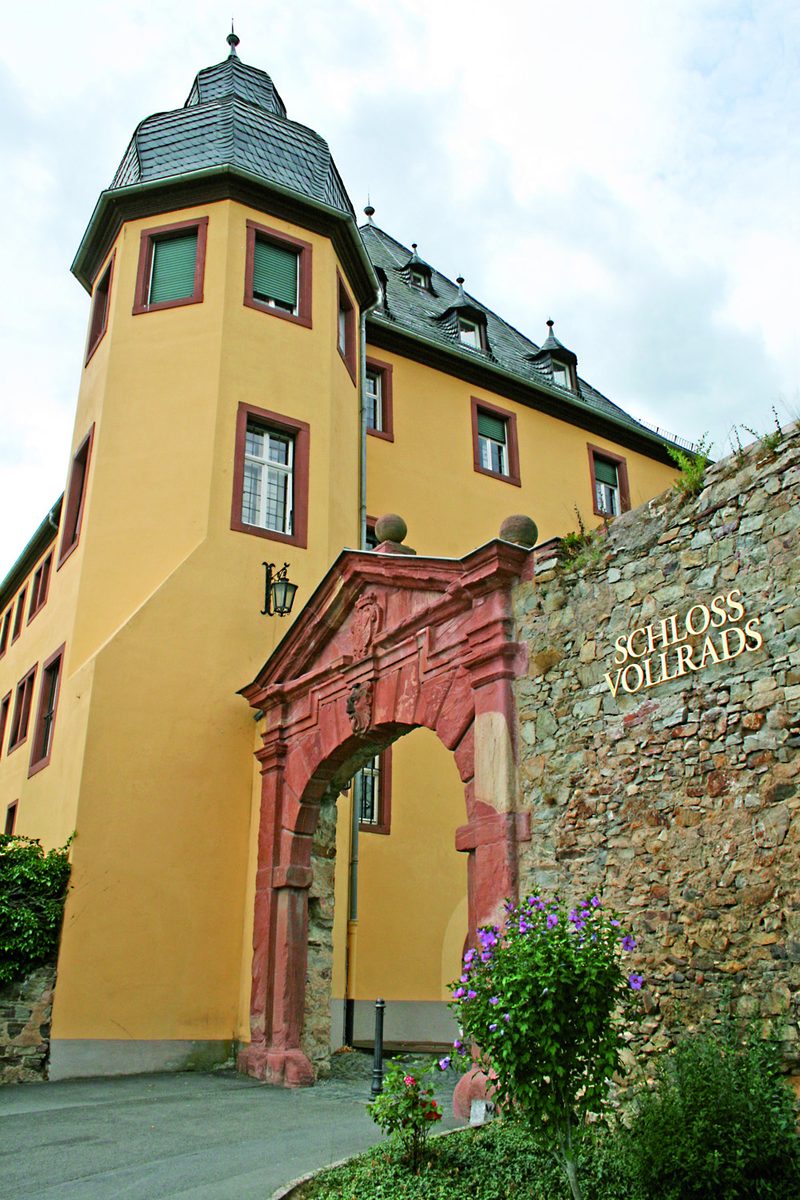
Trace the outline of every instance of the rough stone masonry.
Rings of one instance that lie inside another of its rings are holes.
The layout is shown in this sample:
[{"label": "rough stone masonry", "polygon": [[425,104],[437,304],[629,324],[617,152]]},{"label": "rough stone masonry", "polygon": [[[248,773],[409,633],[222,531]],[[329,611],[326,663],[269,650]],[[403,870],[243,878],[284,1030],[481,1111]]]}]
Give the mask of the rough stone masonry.
[{"label": "rough stone masonry", "polygon": [[597,893],[622,913],[638,942],[630,968],[643,974],[646,1014],[635,1048],[648,1053],[670,1046],[678,1025],[696,1024],[726,1010],[778,1033],[789,1072],[800,1075],[800,891],[797,878],[800,793],[800,434],[795,426],[775,448],[766,439],[710,468],[700,495],[687,499],[672,491],[615,520],[578,570],[540,557],[534,580],[518,586],[515,602],[517,636],[529,646],[529,670],[517,683],[519,727],[519,805],[531,812],[533,837],[520,851],[521,894],[544,891],[578,899]]}]

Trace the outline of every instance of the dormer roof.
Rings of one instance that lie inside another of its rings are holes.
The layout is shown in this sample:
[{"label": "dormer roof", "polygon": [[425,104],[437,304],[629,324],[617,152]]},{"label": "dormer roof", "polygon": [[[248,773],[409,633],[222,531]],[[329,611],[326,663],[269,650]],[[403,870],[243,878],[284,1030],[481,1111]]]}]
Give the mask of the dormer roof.
[{"label": "dormer roof", "polygon": [[[631,444],[668,462],[664,439],[640,423],[574,372],[574,390],[553,382],[552,358],[577,365],[577,356],[557,340],[551,326],[546,340],[539,346],[445,275],[432,267],[432,293],[412,285],[402,277],[413,252],[371,221],[359,229],[373,266],[384,270],[388,278],[385,306],[367,315],[368,335],[373,344],[416,356],[486,386],[596,431],[610,433],[625,440],[626,430]],[[478,349],[460,343],[456,326],[459,314],[471,319],[470,312],[484,324],[487,349]]]}]

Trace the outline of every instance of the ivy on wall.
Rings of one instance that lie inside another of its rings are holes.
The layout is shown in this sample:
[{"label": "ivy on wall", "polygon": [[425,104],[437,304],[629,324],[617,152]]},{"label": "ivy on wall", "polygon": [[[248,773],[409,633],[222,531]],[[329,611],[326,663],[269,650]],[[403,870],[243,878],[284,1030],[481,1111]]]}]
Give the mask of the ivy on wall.
[{"label": "ivy on wall", "polygon": [[0,834],[0,986],[22,978],[32,969],[53,955],[57,948],[70,871],[68,855],[69,845],[45,852],[38,840]]}]

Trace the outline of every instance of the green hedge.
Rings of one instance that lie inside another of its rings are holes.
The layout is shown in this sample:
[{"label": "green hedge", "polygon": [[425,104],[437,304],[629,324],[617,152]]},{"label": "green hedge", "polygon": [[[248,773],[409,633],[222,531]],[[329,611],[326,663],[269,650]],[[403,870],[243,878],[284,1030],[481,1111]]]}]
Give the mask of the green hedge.
[{"label": "green hedge", "polygon": [[39,841],[2,834],[0,838],[0,986],[22,979],[34,968],[54,955],[57,948],[70,871],[68,845],[45,853]]}]

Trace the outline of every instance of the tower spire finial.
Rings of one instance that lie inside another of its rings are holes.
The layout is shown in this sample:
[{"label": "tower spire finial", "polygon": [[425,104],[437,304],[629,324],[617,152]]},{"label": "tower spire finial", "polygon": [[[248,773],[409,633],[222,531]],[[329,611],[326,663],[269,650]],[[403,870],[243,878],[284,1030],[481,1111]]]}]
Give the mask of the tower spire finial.
[{"label": "tower spire finial", "polygon": [[234,58],[237,57],[236,48],[240,42],[239,37],[235,34],[234,27],[234,22],[232,17],[231,24],[231,31],[226,40],[230,47],[229,56]]}]

